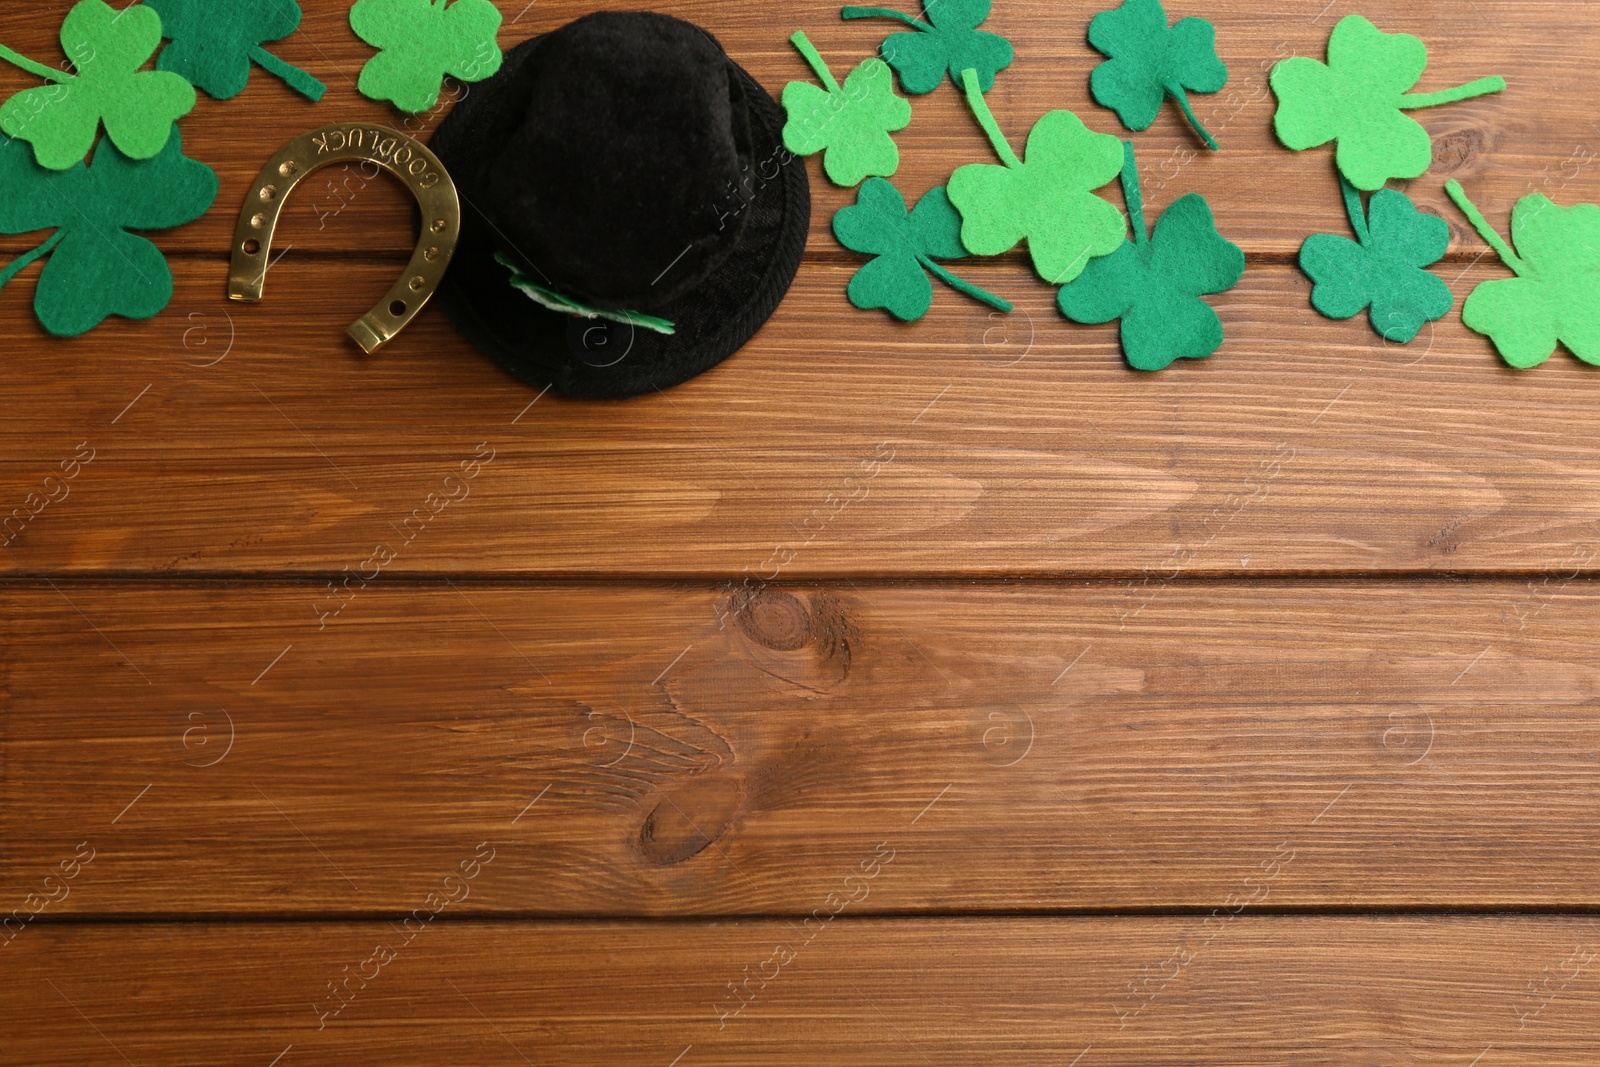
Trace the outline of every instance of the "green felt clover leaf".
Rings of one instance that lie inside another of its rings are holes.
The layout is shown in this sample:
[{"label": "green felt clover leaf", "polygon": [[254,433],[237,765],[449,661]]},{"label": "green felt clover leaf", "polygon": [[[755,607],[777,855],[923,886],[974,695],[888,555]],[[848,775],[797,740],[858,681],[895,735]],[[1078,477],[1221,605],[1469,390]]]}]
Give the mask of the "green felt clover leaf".
[{"label": "green felt clover leaf", "polygon": [[1521,370],[1545,363],[1560,342],[1585,364],[1600,365],[1600,207],[1589,203],[1562,209],[1541,194],[1526,195],[1514,208],[1512,218],[1513,251],[1466,196],[1458,182],[1446,182],[1447,191],[1516,278],[1480,284],[1464,304],[1463,321],[1470,329],[1490,337],[1506,363]]},{"label": "green felt clover leaf", "polygon": [[1504,90],[1507,83],[1500,77],[1484,78],[1466,85],[1429,94],[1407,95],[1427,67],[1427,47],[1412,35],[1384,33],[1360,15],[1350,15],[1337,24],[1329,40],[1327,65],[1306,57],[1287,58],[1274,67],[1269,80],[1279,100],[1274,126],[1281,142],[1298,152],[1337,140],[1336,158],[1340,172],[1360,190],[1375,191],[1392,178],[1413,179],[1425,173],[1432,160],[1431,140],[1425,128],[1403,111],[1431,107]]},{"label": "green felt clover leaf", "polygon": [[1120,339],[1126,358],[1135,369],[1149,371],[1163,370],[1179,358],[1202,359],[1214,353],[1224,341],[1223,327],[1214,310],[1198,297],[1232,289],[1241,278],[1246,262],[1241,248],[1218,235],[1210,208],[1204,198],[1191,192],[1173,203],[1161,216],[1151,237],[1146,236],[1139,180],[1132,142],[1126,142],[1122,179],[1134,240],[1124,242],[1113,254],[1091,261],[1079,279],[1061,289],[1057,302],[1068,319],[1094,324],[1120,319]]},{"label": "green felt clover leaf", "polygon": [[0,232],[12,234],[55,228],[53,236],[0,271],[0,288],[36,259],[50,255],[36,286],[34,311],[47,331],[68,338],[88,331],[113,314],[133,319],[147,319],[165,308],[172,296],[172,278],[165,259],[153,243],[127,231],[167,229],[200,218],[215,200],[219,181],[209,166],[184,156],[179,133],[174,130],[165,148],[150,160],[131,161],[111,143],[101,142],[91,162],[60,172],[40,167],[20,140],[0,143],[0,187],[13,194],[0,199]]},{"label": "green felt clover leaf", "polygon": [[1364,211],[1359,191],[1340,178],[1347,210],[1357,241],[1335,234],[1313,234],[1302,246],[1299,265],[1315,284],[1312,296],[1313,307],[1331,319],[1349,319],[1370,307],[1370,325],[1387,340],[1404,345],[1414,340],[1424,324],[1444,317],[1453,307],[1454,297],[1446,283],[1423,269],[1439,261],[1449,248],[1449,227],[1440,217],[1419,212],[1405,194],[1387,188],[1374,194]]},{"label": "green felt clover leaf", "polygon": [[1018,158],[1000,130],[981,93],[975,70],[962,74],[969,103],[1004,166],[974,164],[958,168],[948,182],[948,196],[963,217],[962,241],[970,253],[999,256],[1026,239],[1035,269],[1043,279],[1057,285],[1073,281],[1092,258],[1112,253],[1122,242],[1126,227],[1121,211],[1092,192],[1114,180],[1123,167],[1123,147],[1116,138],[1090,131],[1070,110],[1048,112],[1031,128],[1026,147],[1026,162]]},{"label": "green felt clover leaf", "polygon": [[882,308],[903,321],[919,320],[930,309],[933,293],[928,272],[964,294],[1008,313],[1013,305],[951,274],[933,260],[962,259],[968,254],[960,239],[961,220],[942,186],[929,191],[909,214],[900,192],[886,179],[874,177],[861,184],[855,205],[843,208],[833,217],[833,233],[846,248],[876,257],[863,266],[850,281],[846,295],[860,309]]},{"label": "green felt clover leaf", "polygon": [[365,42],[381,50],[365,64],[358,80],[358,91],[372,99],[389,101],[402,111],[418,114],[435,106],[446,75],[468,82],[482,81],[499,71],[503,57],[497,40],[502,14],[489,0],[360,0],[350,10],[351,29]]},{"label": "green felt clover leaf", "polygon": [[960,85],[962,70],[977,69],[982,91],[989,92],[999,71],[1009,66],[1015,56],[1012,44],[1002,36],[977,29],[989,16],[992,0],[934,0],[926,5],[927,22],[892,9],[848,6],[840,10],[843,19],[890,18],[910,25],[915,32],[901,32],[888,36],[881,45],[882,56],[898,72],[903,89],[918,96],[935,90],[947,74]]},{"label": "green felt clover leaf", "polygon": [[148,159],[160,153],[172,135],[174,123],[193,108],[197,95],[187,80],[171,72],[138,70],[155,52],[161,41],[161,18],[153,8],[143,4],[116,11],[101,0],[81,0],[65,15],[59,39],[77,74],[71,75],[46,67],[0,45],[0,58],[56,84],[20,91],[0,106],[0,131],[32,144],[40,166],[63,171],[81,162],[90,152],[102,122],[109,138],[124,155],[136,160]]},{"label": "green felt clover leaf", "polygon": [[802,31],[790,38],[824,86],[792,81],[785,88],[781,99],[788,116],[782,135],[786,149],[803,157],[824,151],[824,171],[835,184],[850,188],[869,176],[888,177],[898,169],[899,151],[890,134],[906,127],[911,119],[911,104],[893,92],[893,74],[883,60],[874,57],[861,62],[840,86],[813,45]]},{"label": "green felt clover leaf", "polygon": [[288,84],[291,88],[314,101],[320,100],[327,89],[319,80],[262,48],[262,44],[287,37],[298,28],[303,13],[295,0],[144,0],[144,5],[160,14],[163,35],[173,42],[160,53],[157,69],[177,73],[215,99],[230,99],[244,90],[250,77],[252,60]]},{"label": "green felt clover leaf", "polygon": [[1091,77],[1091,91],[1100,104],[1115,111],[1126,128],[1143,132],[1153,123],[1167,94],[1173,96],[1193,128],[1213,151],[1219,145],[1195,116],[1185,92],[1216,93],[1226,85],[1229,71],[1216,54],[1214,26],[1206,19],[1188,16],[1169,28],[1161,0],[1126,0],[1120,7],[1097,14],[1090,23],[1088,38],[1091,45],[1111,58],[1097,67]]}]

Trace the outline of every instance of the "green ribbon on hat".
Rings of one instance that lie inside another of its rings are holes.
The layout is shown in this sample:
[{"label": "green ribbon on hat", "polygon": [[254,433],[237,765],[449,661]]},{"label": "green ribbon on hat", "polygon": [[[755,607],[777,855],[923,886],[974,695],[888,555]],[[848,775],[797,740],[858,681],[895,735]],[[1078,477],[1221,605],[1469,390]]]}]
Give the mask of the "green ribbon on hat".
[{"label": "green ribbon on hat", "polygon": [[667,320],[633,311],[596,308],[582,303],[536,282],[523,273],[517,265],[501,252],[495,252],[495,260],[511,271],[510,284],[537,303],[555,312],[588,319],[602,319],[646,329],[668,336],[676,335],[675,324]]}]

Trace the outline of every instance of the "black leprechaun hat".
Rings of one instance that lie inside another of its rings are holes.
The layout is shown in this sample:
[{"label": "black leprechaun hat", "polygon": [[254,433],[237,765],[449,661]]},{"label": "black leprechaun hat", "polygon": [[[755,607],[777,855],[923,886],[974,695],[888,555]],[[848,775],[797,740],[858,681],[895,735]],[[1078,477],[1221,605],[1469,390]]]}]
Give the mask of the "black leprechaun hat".
[{"label": "black leprechaun hat", "polygon": [[589,15],[513,48],[495,77],[473,86],[430,141],[461,193],[463,224],[454,262],[439,291],[445,308],[469,340],[513,375],[531,385],[582,398],[625,397],[667,388],[708,370],[740,349],[775,311],[798,270],[810,225],[810,190],[803,162],[783,149],[784,111],[706,32],[687,22],[654,13],[604,12]]}]

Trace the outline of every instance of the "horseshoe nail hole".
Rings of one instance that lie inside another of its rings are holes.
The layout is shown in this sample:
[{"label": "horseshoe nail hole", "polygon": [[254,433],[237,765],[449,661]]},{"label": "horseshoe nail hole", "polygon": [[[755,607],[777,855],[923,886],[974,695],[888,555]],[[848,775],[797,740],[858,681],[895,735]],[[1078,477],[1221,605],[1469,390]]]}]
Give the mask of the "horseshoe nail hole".
[{"label": "horseshoe nail hole", "polygon": [[266,221],[266,215],[262,213],[258,213],[253,216],[251,220],[252,227],[258,229],[264,228]]},{"label": "horseshoe nail hole", "polygon": [[402,300],[394,300],[389,306],[389,312],[396,317],[403,316],[407,310],[407,303]]},{"label": "horseshoe nail hole", "polygon": [[245,241],[241,247],[246,254],[255,255],[259,253],[261,246],[258,240],[252,238]]},{"label": "horseshoe nail hole", "polygon": [[275,185],[266,185],[259,190],[259,198],[264,202],[271,202],[275,200],[277,196],[277,189]]},{"label": "horseshoe nail hole", "polygon": [[424,259],[430,263],[438,259],[441,250],[435,246],[427,249],[424,254]]},{"label": "horseshoe nail hole", "polygon": [[281,164],[278,169],[281,176],[293,178],[299,171],[298,164],[292,159]]},{"label": "horseshoe nail hole", "polygon": [[440,219],[434,221],[431,227],[431,231],[435,234],[441,234],[446,230],[447,226],[446,220]]},{"label": "horseshoe nail hole", "polygon": [[419,275],[412,278],[409,284],[410,289],[415,292],[422,290],[426,283],[426,279],[423,276]]}]

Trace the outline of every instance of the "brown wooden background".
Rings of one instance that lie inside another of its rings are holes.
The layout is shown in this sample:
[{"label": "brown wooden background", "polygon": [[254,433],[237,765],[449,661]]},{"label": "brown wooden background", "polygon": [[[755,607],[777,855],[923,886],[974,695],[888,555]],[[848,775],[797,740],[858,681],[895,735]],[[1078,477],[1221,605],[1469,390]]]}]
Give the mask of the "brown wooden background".
[{"label": "brown wooden background", "polygon": [[[842,290],[857,262],[827,232],[849,194],[813,177],[816,208],[807,262],[781,311],[744,353],[683,388],[621,404],[570,403],[509,382],[432,310],[379,356],[361,357],[342,330],[388,288],[413,244],[406,194],[355,170],[321,172],[289,203],[264,304],[228,304],[225,251],[245,186],[278,144],[323,122],[401,120],[353,89],[368,50],[347,29],[346,4],[312,0],[300,33],[273,49],[330,85],[315,108],[260,71],[234,102],[202,101],[183,126],[187,151],[218,169],[223,191],[208,217],[165,236],[177,292],[165,315],[64,342],[44,337],[31,315],[33,268],[0,294],[0,514],[77,456],[77,476],[0,551],[0,914],[38,917],[0,930],[0,1064],[600,1064],[646,1067],[759,1064],[1593,1064],[1600,1056],[1600,588],[1600,382],[1567,354],[1516,375],[1458,317],[1473,284],[1504,275],[1442,195],[1453,175],[1502,229],[1518,196],[1600,202],[1600,14],[1576,1],[1373,0],[1361,12],[1430,42],[1429,90],[1502,73],[1509,92],[1419,115],[1435,135],[1435,168],[1408,191],[1456,230],[1445,264],[1459,309],[1406,349],[1314,314],[1294,258],[1304,236],[1346,227],[1329,155],[1277,148],[1264,74],[1278,57],[1321,53],[1340,6],[1229,0],[1168,10],[1215,20],[1231,86],[1194,103],[1225,150],[1203,156],[1171,107],[1137,141],[1151,213],[1196,189],[1250,258],[1243,284],[1215,300],[1229,337],[1221,354],[1153,377],[1125,369],[1113,328],[1067,325],[1020,255],[962,270],[1019,304],[1006,320],[947,291],[914,327],[848,309]],[[1122,132],[1088,97],[1090,5],[1001,0],[990,22],[1019,52],[990,101],[1014,142],[1054,106]],[[658,4],[706,26],[773,92],[807,72],[785,37],[803,27],[841,75],[893,27],[840,21],[833,5]],[[989,152],[953,88],[915,99],[897,183],[911,198]],[[472,457],[479,476],[353,598],[330,591]],[[0,12],[0,40],[48,64],[65,1]],[[588,5],[506,0],[505,46],[577,17]],[[38,242],[4,237],[5,259]]]}]

